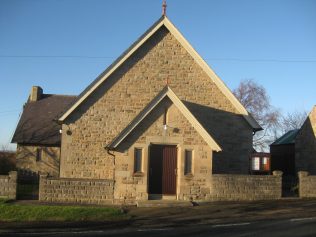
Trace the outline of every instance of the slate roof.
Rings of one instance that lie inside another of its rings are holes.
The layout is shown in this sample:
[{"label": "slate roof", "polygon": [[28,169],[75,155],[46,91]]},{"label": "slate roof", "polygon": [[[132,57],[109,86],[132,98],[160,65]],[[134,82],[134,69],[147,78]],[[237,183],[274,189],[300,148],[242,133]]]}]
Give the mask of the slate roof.
[{"label": "slate roof", "polygon": [[299,133],[299,129],[294,129],[289,131],[279,138],[274,142],[270,145],[278,145],[293,144],[295,143],[295,139],[298,133]]},{"label": "slate roof", "polygon": [[57,124],[56,120],[68,107],[76,98],[76,96],[59,95],[43,94],[40,100],[33,102],[27,102],[23,108],[23,112],[20,119],[12,139],[12,143],[26,144],[49,145],[60,145],[61,141],[61,136],[59,132],[60,128],[60,124]]}]

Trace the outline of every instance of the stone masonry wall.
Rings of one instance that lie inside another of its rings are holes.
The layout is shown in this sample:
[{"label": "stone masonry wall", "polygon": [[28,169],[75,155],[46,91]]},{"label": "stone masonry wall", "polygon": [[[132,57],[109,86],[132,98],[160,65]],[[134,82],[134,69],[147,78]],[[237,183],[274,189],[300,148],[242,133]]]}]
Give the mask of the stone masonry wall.
[{"label": "stone masonry wall", "polygon": [[273,176],[265,175],[213,175],[212,177],[209,200],[221,200],[225,201],[230,200],[255,200],[276,199],[280,199],[282,194],[282,171],[274,171]]},{"label": "stone masonry wall", "polygon": [[309,175],[309,173],[305,171],[300,171],[299,173],[298,171],[299,181],[299,196],[302,198],[315,198],[316,196],[316,175]]},{"label": "stone masonry wall", "polygon": [[314,107],[301,128],[299,133],[296,138],[295,143],[295,164],[296,172],[301,171],[306,171],[313,175],[316,175],[316,105]]},{"label": "stone masonry wall", "polygon": [[[76,178],[107,179],[114,179],[114,158],[106,152],[104,147],[126,127],[136,116],[164,87],[169,78],[169,86],[199,120],[224,150],[216,155],[216,161],[213,167],[213,172],[241,173],[246,174],[248,170],[248,162],[252,147],[252,128],[236,110],[228,99],[222,93],[215,84],[174,37],[163,27],[156,33],[119,68],[92,94],[75,111],[65,122],[63,126],[62,140],[61,177]],[[71,130],[71,135],[67,134],[67,130]]]},{"label": "stone masonry wall", "polygon": [[17,173],[16,171],[12,171],[8,173],[10,174],[8,175],[0,175],[0,197],[2,197],[15,200],[16,199],[17,183]]},{"label": "stone masonry wall", "polygon": [[[18,170],[28,171],[30,172],[37,173],[41,172],[46,173],[50,173],[48,175],[58,177],[59,173],[60,147],[54,147],[36,146],[24,145],[18,144],[17,148],[16,157],[16,166]],[[37,161],[37,149],[42,149],[41,159]]]},{"label": "stone masonry wall", "polygon": [[[148,116],[142,123],[137,126],[134,130],[118,148],[124,152],[115,152],[115,199],[125,203],[134,203],[138,200],[148,200],[148,173],[150,144],[164,144],[177,145],[178,152],[177,161],[177,192],[179,200],[193,200],[205,198],[205,194],[204,189],[210,186],[210,181],[212,169],[212,151],[200,135],[195,130],[189,122],[169,99],[164,99],[158,107],[152,112]],[[193,150],[193,170],[192,175],[188,176],[184,175],[184,163],[185,149]],[[142,148],[143,152],[143,157],[142,172],[134,174],[134,148]],[[168,107],[167,118],[167,122],[168,126],[167,130],[163,130],[163,115],[166,107]]]},{"label": "stone masonry wall", "polygon": [[40,177],[39,196],[39,200],[44,202],[69,203],[94,204],[113,204],[113,198],[114,180],[95,180],[67,179],[49,178],[45,175],[41,175]]}]

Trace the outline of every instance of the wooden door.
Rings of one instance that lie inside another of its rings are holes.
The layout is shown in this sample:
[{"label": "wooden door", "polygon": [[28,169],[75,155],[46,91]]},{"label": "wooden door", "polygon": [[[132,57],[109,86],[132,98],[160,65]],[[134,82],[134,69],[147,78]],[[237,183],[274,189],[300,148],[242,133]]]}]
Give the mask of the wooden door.
[{"label": "wooden door", "polygon": [[149,172],[149,194],[159,194],[176,195],[176,179],[177,157],[177,147],[168,145],[152,145],[150,148]]},{"label": "wooden door", "polygon": [[162,193],[164,194],[171,195],[175,195],[176,193],[176,182],[177,154],[177,150],[176,146],[165,146],[163,150],[163,162],[162,183]]}]

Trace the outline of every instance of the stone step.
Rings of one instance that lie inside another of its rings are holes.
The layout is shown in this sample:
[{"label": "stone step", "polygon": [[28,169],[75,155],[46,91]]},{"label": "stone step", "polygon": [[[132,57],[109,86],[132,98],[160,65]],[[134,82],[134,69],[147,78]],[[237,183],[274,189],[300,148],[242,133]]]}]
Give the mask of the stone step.
[{"label": "stone step", "polygon": [[186,207],[193,206],[192,202],[188,201],[184,201],[168,200],[148,200],[144,201],[138,201],[137,203],[137,207]]},{"label": "stone step", "polygon": [[154,194],[149,194],[148,199],[151,200],[176,200],[176,195],[170,195]]}]

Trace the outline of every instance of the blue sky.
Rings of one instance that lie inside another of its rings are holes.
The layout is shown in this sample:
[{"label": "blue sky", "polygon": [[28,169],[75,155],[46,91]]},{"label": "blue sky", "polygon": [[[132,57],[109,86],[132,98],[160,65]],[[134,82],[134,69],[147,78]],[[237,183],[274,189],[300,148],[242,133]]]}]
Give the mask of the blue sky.
[{"label": "blue sky", "polygon": [[[11,0],[0,0],[0,146],[9,144],[19,117],[32,85],[40,85],[45,93],[77,95],[160,17],[162,0]],[[316,1],[311,0],[168,0],[167,16],[226,84],[230,88],[234,90],[242,79],[253,79],[264,86],[270,96],[272,104],[284,112],[310,110],[316,103]]]}]

